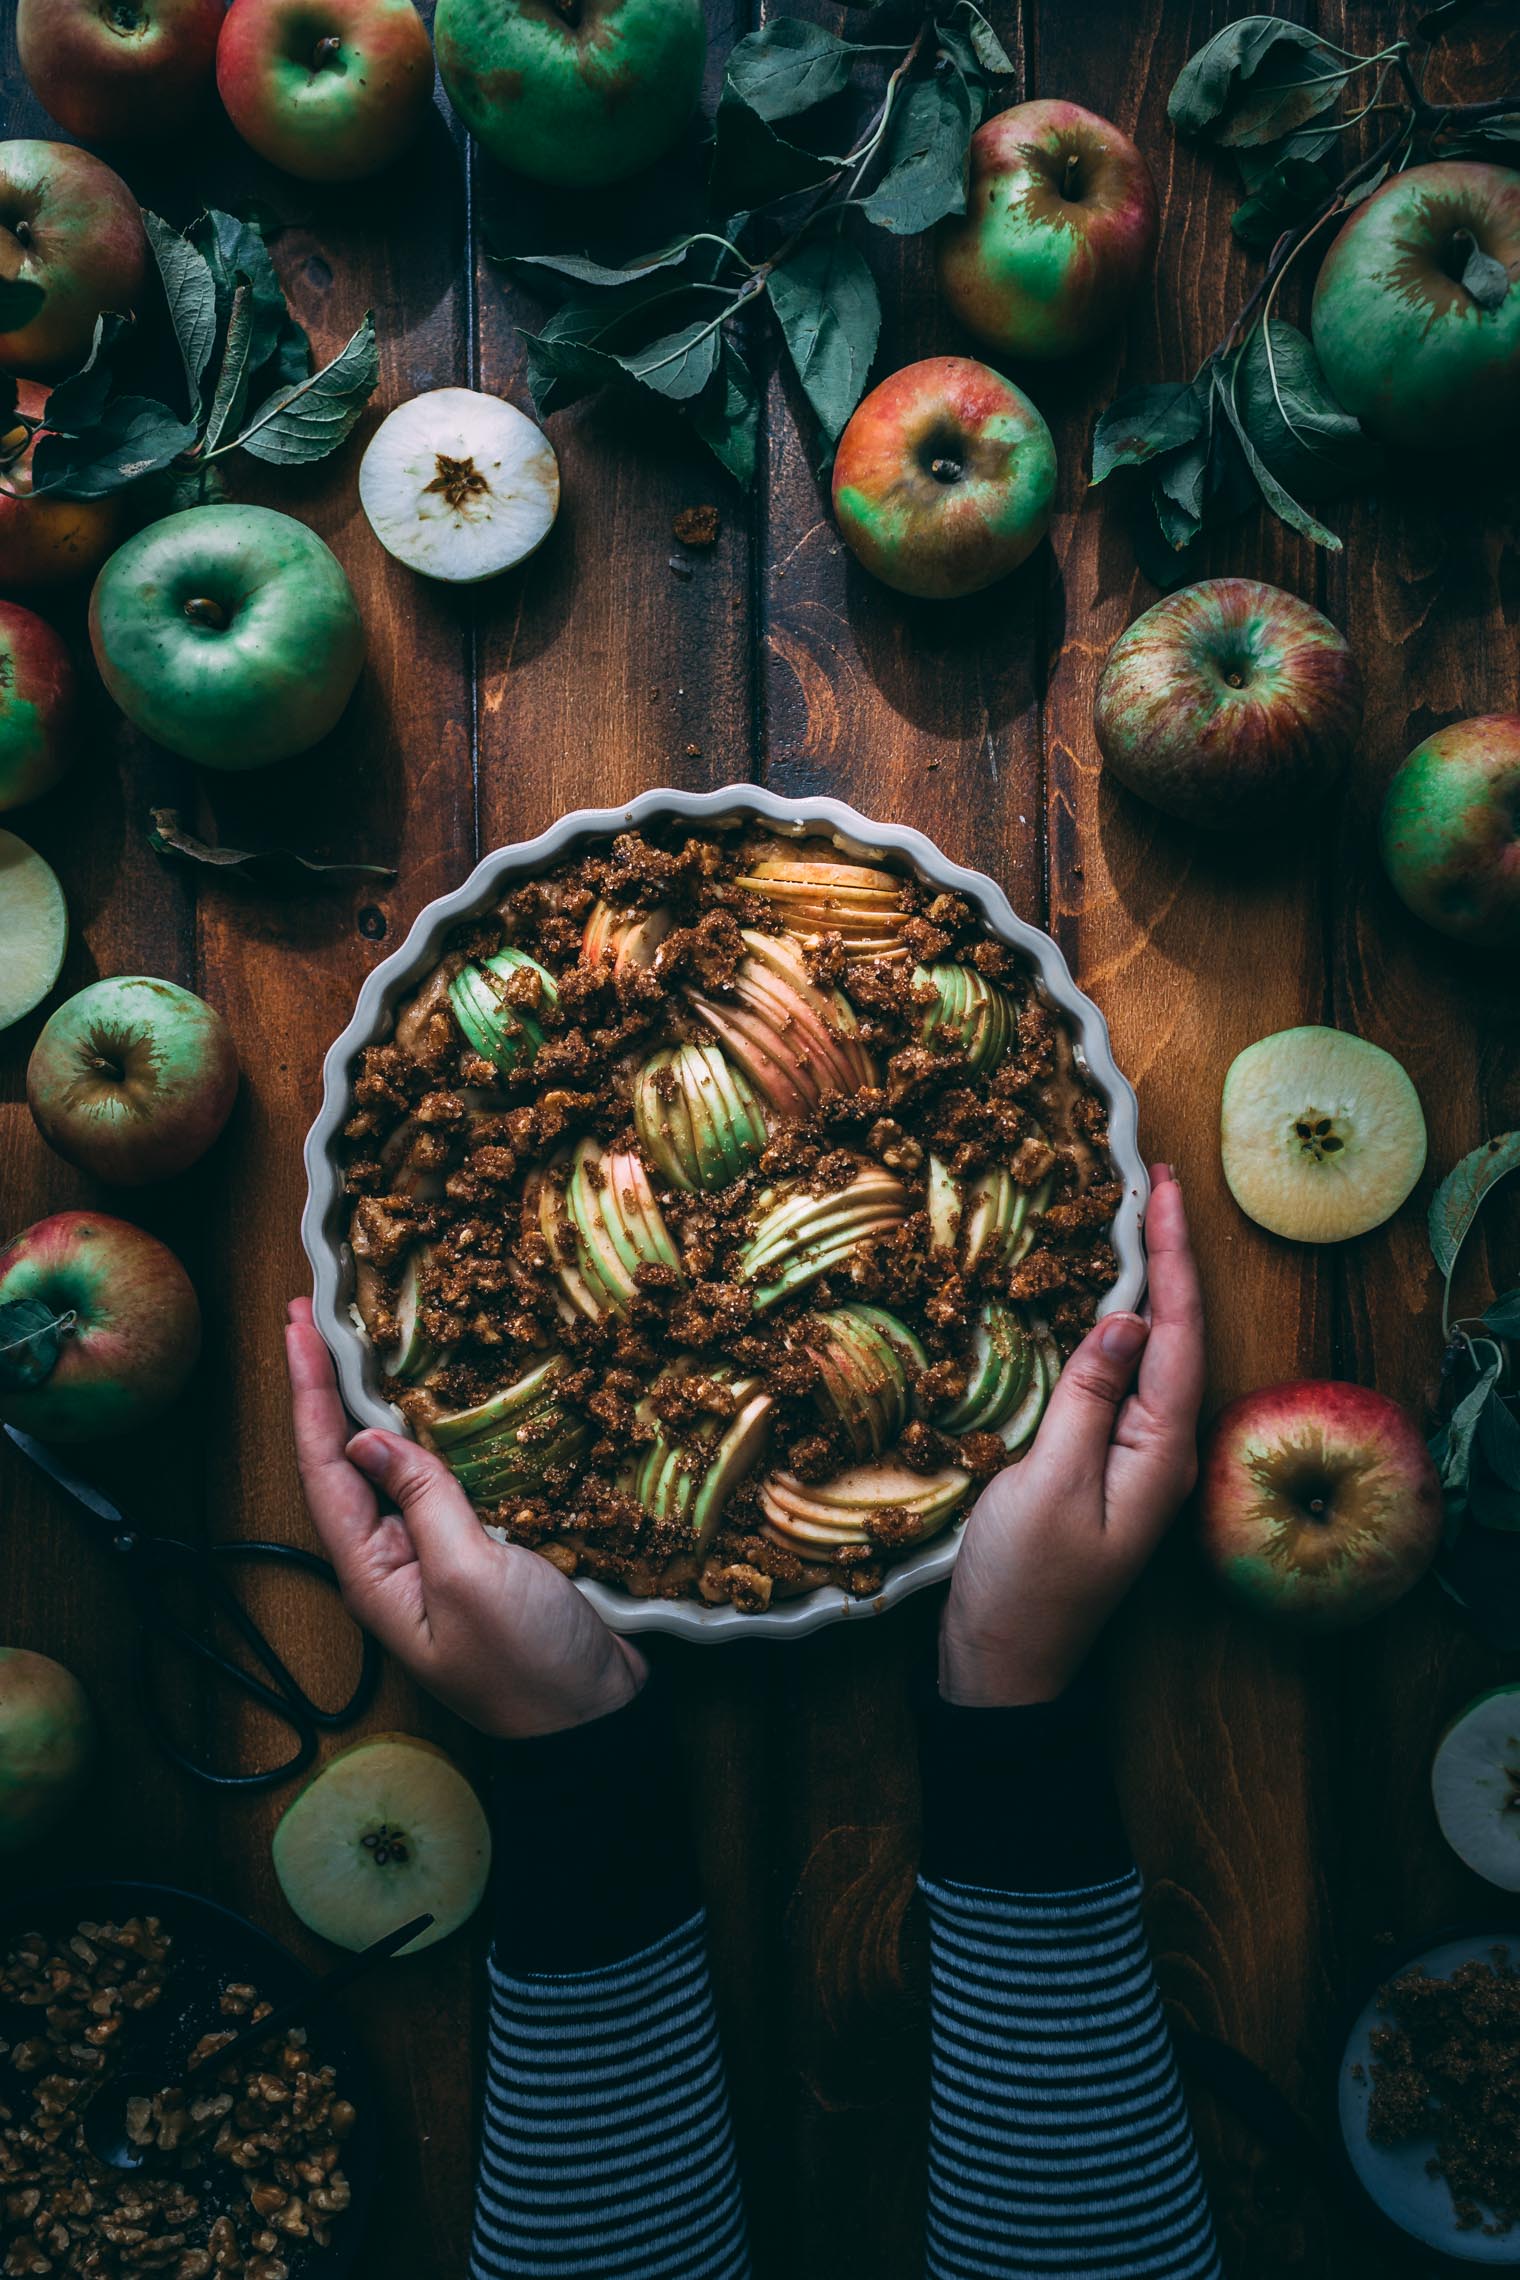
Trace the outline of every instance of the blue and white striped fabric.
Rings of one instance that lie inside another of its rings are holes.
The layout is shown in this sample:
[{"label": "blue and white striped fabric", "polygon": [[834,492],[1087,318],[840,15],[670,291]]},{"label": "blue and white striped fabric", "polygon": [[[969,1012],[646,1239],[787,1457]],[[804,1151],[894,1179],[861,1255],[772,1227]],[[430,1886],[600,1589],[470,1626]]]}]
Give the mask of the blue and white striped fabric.
[{"label": "blue and white striped fabric", "polygon": [[623,1962],[583,1973],[516,1977],[492,1964],[486,2097],[471,2264],[472,2280],[531,2275],[536,2280],[745,2280],[750,2268],[728,2103],[700,1914]]},{"label": "blue and white striped fabric", "polygon": [[1082,1890],[1021,1895],[923,1879],[931,1926],[931,2122],[927,2262],[928,2280],[1046,2280],[1046,2276],[1087,2275],[1089,2280],[1217,2280],[1221,2269],[1197,2158],[1140,1916],[1138,1874]]}]

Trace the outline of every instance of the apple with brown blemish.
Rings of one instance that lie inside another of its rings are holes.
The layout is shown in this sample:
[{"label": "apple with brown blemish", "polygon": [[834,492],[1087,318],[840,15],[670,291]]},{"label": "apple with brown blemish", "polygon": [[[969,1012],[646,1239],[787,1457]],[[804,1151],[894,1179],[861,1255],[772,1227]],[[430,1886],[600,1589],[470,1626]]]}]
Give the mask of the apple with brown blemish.
[{"label": "apple with brown blemish", "polygon": [[131,313],[143,289],[149,257],[139,205],[127,185],[113,170],[88,152],[58,142],[24,139],[0,143],[0,281],[37,287],[43,297],[24,319],[0,336],[0,370],[35,379],[75,371],[88,358],[98,317],[107,312]]},{"label": "apple with brown blemish", "polygon": [[222,0],[18,0],[15,23],[20,65],[38,100],[65,131],[87,142],[145,141],[190,126],[207,107],[214,81],[218,37],[224,13]]},{"label": "apple with brown blemish", "polygon": [[216,56],[217,86],[229,118],[244,142],[275,166],[298,178],[336,183],[363,179],[394,163],[416,138],[432,107],[433,59],[425,27],[412,0],[234,0],[223,21]]}]

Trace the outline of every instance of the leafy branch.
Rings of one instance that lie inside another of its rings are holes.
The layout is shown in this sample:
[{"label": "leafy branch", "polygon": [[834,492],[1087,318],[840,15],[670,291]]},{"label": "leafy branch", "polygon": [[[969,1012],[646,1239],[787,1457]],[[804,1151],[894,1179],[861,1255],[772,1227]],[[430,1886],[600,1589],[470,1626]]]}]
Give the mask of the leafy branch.
[{"label": "leafy branch", "polygon": [[[320,459],[345,440],[379,379],[374,321],[369,314],[335,359],[314,370],[309,338],[289,310],[264,239],[250,223],[210,210],[181,235],[151,212],[142,217],[163,290],[171,339],[156,338],[163,328],[112,315],[100,319],[85,367],[53,388],[38,416],[29,418],[6,406],[7,431],[0,441],[0,491],[19,492],[13,469],[31,445],[31,491],[100,498],[154,474],[179,477],[183,504],[212,495],[219,476],[213,465],[238,449],[267,463],[291,465]],[[133,378],[146,365],[156,393]]]},{"label": "leafy branch", "polygon": [[1510,1132],[1487,1142],[1463,1158],[1441,1184],[1429,1205],[1430,1248],[1443,1278],[1443,1379],[1447,1417],[1429,1444],[1441,1478],[1447,1533],[1438,1574],[1449,1594],[1464,1608],[1473,1627],[1497,1646],[1520,1648],[1520,1424],[1510,1383],[1506,1341],[1520,1340],[1520,1288],[1489,1300],[1479,1315],[1453,1318],[1452,1288],[1462,1249],[1487,1196],[1520,1167],[1520,1132]]},{"label": "leafy branch", "polygon": [[[682,411],[723,466],[744,486],[753,480],[761,394],[743,345],[749,320],[768,308],[827,444],[833,445],[865,390],[881,324],[873,272],[848,226],[857,219],[895,235],[916,235],[964,208],[967,150],[994,81],[1014,68],[974,0],[953,0],[939,12],[878,0],[859,40],[846,40],[814,23],[781,16],[738,43],[728,60],[710,150],[706,225],[619,267],[583,255],[529,254],[506,259],[526,283],[553,282],[566,296],[538,333],[524,333],[529,386],[541,417],[609,384],[660,398]],[[841,135],[837,123],[853,111],[857,124]]]},{"label": "leafy branch", "polygon": [[[1094,434],[1092,482],[1133,470],[1147,485],[1154,519],[1136,518],[1136,545],[1143,569],[1163,587],[1195,574],[1200,535],[1263,501],[1283,521],[1321,546],[1337,551],[1341,543],[1313,506],[1378,475],[1381,450],[1332,393],[1309,339],[1276,312],[1283,286],[1308,248],[1323,249],[1331,228],[1393,175],[1419,159],[1464,156],[1520,161],[1520,94],[1452,106],[1427,99],[1406,39],[1363,54],[1341,48],[1305,26],[1258,14],[1228,24],[1189,59],[1172,90],[1167,112],[1178,132],[1234,157],[1245,195],[1231,221],[1238,241],[1267,255],[1264,272],[1224,336],[1189,381],[1154,383],[1126,391],[1100,418]],[[1512,287],[1505,268],[1471,245],[1461,281],[1479,307],[1494,308]],[[1343,139],[1371,118],[1393,122],[1336,177],[1331,161]],[[1452,26],[1468,0],[1450,0],[1420,24],[1418,37],[1434,41]]]}]

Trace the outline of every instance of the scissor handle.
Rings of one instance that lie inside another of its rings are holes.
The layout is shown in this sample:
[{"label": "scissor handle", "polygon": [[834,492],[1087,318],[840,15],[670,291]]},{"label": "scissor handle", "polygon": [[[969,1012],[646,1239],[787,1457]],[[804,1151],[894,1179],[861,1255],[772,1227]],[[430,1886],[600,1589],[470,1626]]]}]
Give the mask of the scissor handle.
[{"label": "scissor handle", "polygon": [[[248,1559],[295,1567],[336,1589],[338,1580],[329,1562],[299,1547],[261,1540],[244,1540],[204,1546],[159,1537],[124,1540],[142,1627],[140,1678],[145,1718],[158,1745],[172,1762],[204,1783],[223,1789],[259,1790],[275,1786],[303,1770],[315,1756],[318,1733],[341,1728],[362,1714],[373,1694],[381,1669],[380,1650],[369,1634],[361,1632],[361,1668],[349,1700],[333,1711],[314,1704],[223,1575],[222,1568]],[[165,1639],[202,1662],[296,1733],[298,1749],[280,1765],[254,1774],[223,1774],[190,1756],[175,1739],[158,1707],[153,1670],[153,1641]],[[152,1584],[153,1575],[186,1572],[207,1592],[267,1675],[261,1679],[166,1610]]]}]

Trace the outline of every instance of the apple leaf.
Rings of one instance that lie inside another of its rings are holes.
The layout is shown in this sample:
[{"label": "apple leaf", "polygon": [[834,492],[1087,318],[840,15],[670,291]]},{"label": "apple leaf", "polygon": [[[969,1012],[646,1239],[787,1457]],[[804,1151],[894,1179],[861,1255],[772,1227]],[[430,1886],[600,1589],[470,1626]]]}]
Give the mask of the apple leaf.
[{"label": "apple leaf", "polygon": [[1231,218],[1231,229],[1238,241],[1258,251],[1268,252],[1285,230],[1313,217],[1332,195],[1332,184],[1323,166],[1309,159],[1285,157],[1265,172]]},{"label": "apple leaf", "polygon": [[[977,63],[983,71],[995,76],[1011,75],[1017,69],[987,18],[971,0],[959,0],[953,15],[965,19],[965,31]],[[942,38],[949,27],[941,25],[940,29]]]},{"label": "apple leaf", "polygon": [[782,137],[748,105],[725,93],[719,102],[708,184],[709,201],[717,211],[746,210],[822,185],[843,167],[843,158],[809,151]]},{"label": "apple leaf", "polygon": [[1501,307],[1510,290],[1511,282],[1508,266],[1483,250],[1469,232],[1459,232],[1457,237],[1467,239],[1468,250],[1461,275],[1460,283],[1478,307],[1486,311]]},{"label": "apple leaf", "polygon": [[722,97],[745,105],[759,118],[768,122],[796,115],[839,94],[848,83],[853,48],[820,26],[797,18],[777,17],[737,43],[727,60]]},{"label": "apple leaf", "polygon": [[9,331],[19,329],[29,323],[42,307],[46,298],[45,290],[33,281],[20,279],[0,279],[0,330]]},{"label": "apple leaf", "polygon": [[1284,523],[1331,551],[1340,551],[1343,543],[1335,533],[1317,520],[1275,476],[1257,450],[1237,401],[1237,378],[1242,351],[1237,353],[1234,363],[1227,368],[1217,360],[1214,366],[1215,399],[1234,432],[1250,472],[1269,507]]},{"label": "apple leaf", "polygon": [[1483,1458],[1494,1474],[1510,1489],[1520,1490],[1520,1425],[1502,1397],[1495,1394],[1485,1405],[1480,1415],[1477,1439]]},{"label": "apple leaf", "polygon": [[884,174],[860,206],[868,220],[896,235],[924,232],[947,215],[965,211],[967,150],[980,105],[961,70],[946,66],[927,79],[910,83],[893,108],[884,145]]},{"label": "apple leaf", "polygon": [[514,254],[503,257],[503,265],[515,272],[526,271],[525,283],[535,284],[537,272],[545,272],[554,278],[594,287],[611,289],[637,282],[656,273],[684,265],[694,245],[701,242],[702,233],[680,239],[625,266],[608,266],[585,254]]},{"label": "apple leaf", "polygon": [[864,391],[879,336],[880,308],[875,280],[862,254],[841,235],[809,239],[769,273],[767,288],[792,364],[830,442],[835,442]]},{"label": "apple leaf", "polygon": [[76,1321],[74,1310],[59,1312],[40,1299],[22,1298],[0,1304],[0,1386],[7,1391],[18,1391],[38,1386],[48,1378],[57,1361],[63,1337]]},{"label": "apple leaf", "polygon": [[249,377],[248,361],[253,319],[251,289],[245,280],[240,280],[234,292],[217,382],[207,420],[204,442],[208,452],[214,451],[229,426],[240,420],[245,409]]},{"label": "apple leaf", "polygon": [[1472,122],[1448,140],[1443,140],[1438,148],[1440,157],[1473,156],[1511,165],[1515,164],[1515,145],[1520,142],[1520,103],[1514,110]]},{"label": "apple leaf", "polygon": [[1482,1413],[1496,1384],[1503,1363],[1497,1356],[1485,1363],[1476,1382],[1456,1405],[1445,1429],[1444,1449],[1438,1464],[1443,1488],[1463,1494],[1467,1491],[1474,1443]]},{"label": "apple leaf", "polygon": [[1520,1130],[1493,1138],[1461,1159],[1437,1189],[1429,1205],[1428,1224],[1430,1244],[1438,1268],[1449,1284],[1460,1251],[1486,1195],[1508,1174],[1520,1168]]},{"label": "apple leaf", "polygon": [[1334,399],[1309,340],[1292,325],[1275,318],[1252,332],[1237,361],[1235,395],[1243,422],[1263,462],[1282,485],[1296,494],[1315,497],[1370,479],[1381,467],[1382,455],[1356,418]]},{"label": "apple leaf", "polygon": [[308,463],[326,456],[352,431],[379,379],[379,357],[372,312],[367,314],[348,342],[330,363],[293,386],[281,387],[254,412],[250,423],[235,440],[236,445],[263,462],[287,465]]},{"label": "apple leaf", "polygon": [[1520,1338],[1520,1288],[1491,1301],[1485,1310],[1482,1319],[1486,1329],[1498,1336],[1508,1338]]},{"label": "apple leaf", "polygon": [[752,484],[756,465],[761,400],[759,388],[743,356],[731,340],[723,340],[719,373],[714,385],[690,406],[690,416],[698,433],[721,464],[745,490]]},{"label": "apple leaf", "polygon": [[1094,430],[1091,484],[1098,485],[1118,468],[1141,466],[1203,435],[1207,424],[1206,412],[1191,382],[1144,385],[1124,392],[1101,416]]},{"label": "apple leaf", "polygon": [[155,808],[150,811],[149,843],[156,854],[190,861],[205,867],[257,879],[288,882],[291,872],[324,877],[363,875],[388,880],[396,878],[395,867],[345,860],[319,860],[282,848],[251,850],[211,845],[184,829],[175,808]]},{"label": "apple leaf", "polygon": [[715,318],[698,317],[670,334],[660,336],[636,349],[610,351],[618,365],[635,381],[659,394],[680,401],[699,395],[717,370],[721,330]]},{"label": "apple leaf", "polygon": [[1341,65],[1311,28],[1271,16],[1253,15],[1227,25],[1190,58],[1175,83],[1168,101],[1168,116],[1179,132],[1229,147],[1247,147],[1276,141],[1334,104],[1355,65]]},{"label": "apple leaf", "polygon": [[213,280],[218,328],[226,329],[239,279],[250,287],[253,321],[249,335],[248,371],[256,373],[274,351],[288,309],[264,239],[251,224],[213,208],[200,216],[188,232],[191,244],[205,259]]},{"label": "apple leaf", "polygon": [[197,429],[155,399],[125,395],[111,398],[96,421],[77,435],[48,431],[39,438],[33,454],[34,487],[38,490],[59,490],[77,498],[100,498],[166,468],[196,441]]},{"label": "apple leaf", "polygon": [[158,271],[184,370],[191,411],[200,405],[202,384],[216,338],[217,296],[211,268],[201,251],[154,213],[143,211],[143,223]]}]

